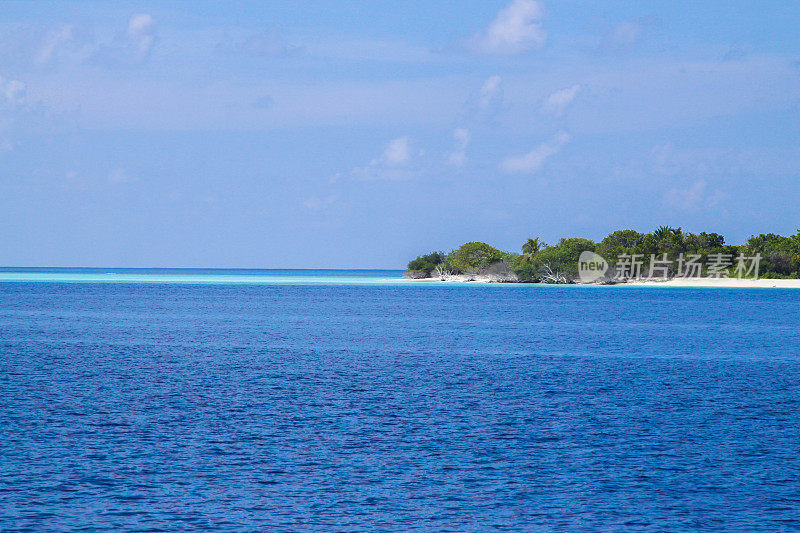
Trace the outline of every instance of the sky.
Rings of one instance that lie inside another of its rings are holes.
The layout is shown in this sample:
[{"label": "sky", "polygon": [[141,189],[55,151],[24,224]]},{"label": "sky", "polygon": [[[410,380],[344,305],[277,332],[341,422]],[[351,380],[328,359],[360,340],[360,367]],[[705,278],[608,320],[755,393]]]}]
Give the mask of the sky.
[{"label": "sky", "polygon": [[416,255],[479,240],[513,252],[530,236],[552,243],[574,235],[599,240],[618,228],[650,231],[661,224],[723,234],[735,245],[762,231],[793,235],[800,227],[800,3],[781,1],[619,1],[535,0],[407,2],[360,1],[222,2],[4,1],[0,11],[0,266],[326,268],[401,268]]}]

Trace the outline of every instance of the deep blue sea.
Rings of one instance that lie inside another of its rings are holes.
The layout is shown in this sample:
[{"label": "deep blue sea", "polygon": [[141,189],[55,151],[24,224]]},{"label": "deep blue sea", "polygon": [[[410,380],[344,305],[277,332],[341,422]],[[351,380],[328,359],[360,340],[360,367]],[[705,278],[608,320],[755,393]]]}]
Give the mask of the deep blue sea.
[{"label": "deep blue sea", "polygon": [[0,274],[0,530],[63,531],[666,531],[787,531],[800,529],[800,291],[769,289],[695,289],[415,283],[401,281],[395,271],[197,271],[85,269],[16,272],[5,268]]}]

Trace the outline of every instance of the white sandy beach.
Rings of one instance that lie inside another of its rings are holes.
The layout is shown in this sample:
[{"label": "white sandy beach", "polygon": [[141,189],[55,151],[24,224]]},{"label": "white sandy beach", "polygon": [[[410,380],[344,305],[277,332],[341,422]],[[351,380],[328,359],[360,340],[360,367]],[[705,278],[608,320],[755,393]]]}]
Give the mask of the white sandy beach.
[{"label": "white sandy beach", "polygon": [[755,280],[751,279],[723,278],[677,278],[672,280],[662,281],[638,281],[621,284],[619,286],[646,287],[707,288],[769,288],[792,289],[800,289],[800,279],[766,279],[764,278]]}]

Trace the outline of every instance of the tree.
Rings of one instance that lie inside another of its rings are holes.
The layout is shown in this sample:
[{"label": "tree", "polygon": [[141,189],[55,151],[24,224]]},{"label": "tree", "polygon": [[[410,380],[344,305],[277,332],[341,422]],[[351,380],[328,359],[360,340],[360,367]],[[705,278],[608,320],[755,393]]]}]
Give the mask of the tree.
[{"label": "tree", "polygon": [[660,226],[653,232],[653,236],[655,237],[658,242],[673,235],[676,233],[680,233],[680,228],[676,229],[672,228],[669,226]]},{"label": "tree", "polygon": [[540,251],[543,246],[538,237],[534,238],[528,238],[526,242],[522,246],[522,250],[523,254],[522,258],[523,262],[531,263],[535,257]]},{"label": "tree", "polygon": [[446,255],[442,252],[432,252],[425,255],[419,256],[415,259],[409,262],[407,266],[408,271],[413,272],[425,273],[425,274],[430,275],[436,268],[439,265],[446,261]]},{"label": "tree", "polygon": [[562,277],[573,278],[578,275],[578,264],[581,253],[585,251],[595,251],[596,245],[593,241],[581,238],[562,238],[559,243],[553,246],[549,246],[537,254],[535,264],[540,267],[540,271],[553,273],[557,271]]},{"label": "tree", "polygon": [[506,254],[495,248],[485,243],[479,242],[470,242],[464,244],[456,250],[452,251],[448,256],[448,260],[456,270],[466,273],[474,273],[481,269],[493,263],[504,259]]},{"label": "tree", "polygon": [[[613,273],[623,255],[634,256],[642,266],[642,272],[647,272],[653,256],[661,264],[664,254],[673,266],[668,268],[667,276],[684,274],[688,271],[676,272],[680,266],[690,260],[701,265],[700,273],[707,272],[710,256],[730,257],[729,275],[733,275],[737,256],[761,256],[759,275],[768,278],[800,278],[800,229],[789,237],[771,233],[753,235],[741,246],[726,244],[724,236],[717,233],[684,233],[682,229],[661,225],[651,233],[640,233],[634,230],[614,231],[597,244],[590,240],[579,238],[561,239],[556,245],[546,245],[538,238],[528,238],[522,246],[522,254],[505,253],[483,242],[469,242],[446,255],[438,251],[422,256],[409,263],[409,277],[427,277],[438,268],[442,277],[447,273],[474,273],[506,272],[511,268],[519,281],[569,282],[577,276],[580,253],[592,250],[606,259]],[[679,262],[682,253],[684,262]]]},{"label": "tree", "polygon": [[610,234],[601,241],[597,247],[597,253],[603,257],[611,264],[615,263],[620,255],[625,254],[631,254],[635,248],[642,247],[645,241],[646,235],[633,230],[620,230]]},{"label": "tree", "polygon": [[667,254],[670,258],[674,258],[678,254],[685,251],[684,235],[681,228],[672,228],[668,226],[661,226],[652,234],[655,240],[656,252],[658,255]]},{"label": "tree", "polygon": [[786,237],[772,233],[755,236],[751,236],[742,248],[743,254],[749,256],[760,254],[762,258],[762,274],[769,276],[774,275],[781,277],[800,277],[800,230],[796,236]]}]

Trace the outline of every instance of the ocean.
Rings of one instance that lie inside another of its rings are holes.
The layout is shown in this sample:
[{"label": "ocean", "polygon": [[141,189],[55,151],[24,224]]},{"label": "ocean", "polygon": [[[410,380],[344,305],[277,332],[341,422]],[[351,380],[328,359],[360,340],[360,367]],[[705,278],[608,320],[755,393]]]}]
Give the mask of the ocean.
[{"label": "ocean", "polygon": [[63,531],[671,531],[782,531],[800,529],[800,291],[768,289],[708,289],[452,284],[402,281],[399,271],[275,271],[82,269],[0,270],[0,530]]}]

